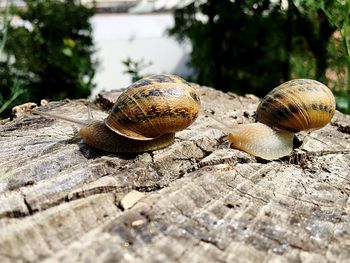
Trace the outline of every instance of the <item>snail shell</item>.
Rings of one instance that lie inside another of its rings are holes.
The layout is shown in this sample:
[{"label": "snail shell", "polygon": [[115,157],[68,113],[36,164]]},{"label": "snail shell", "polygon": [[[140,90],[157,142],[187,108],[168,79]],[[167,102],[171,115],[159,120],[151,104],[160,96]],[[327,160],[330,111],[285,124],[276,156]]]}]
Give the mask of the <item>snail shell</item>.
[{"label": "snail shell", "polygon": [[154,75],[147,78],[141,79],[130,86],[117,100],[109,116],[106,118],[105,123],[110,129],[119,134],[128,138],[139,140],[151,140],[163,134],[175,132],[185,129],[197,118],[200,107],[200,100],[195,89],[189,85],[186,81],[179,77],[172,75]]},{"label": "snail shell", "polygon": [[335,99],[332,93],[328,87],[318,81],[307,79],[296,79],[284,83],[274,89],[263,98],[257,109],[257,121],[265,124],[275,129],[296,133],[301,131],[318,129],[323,127],[329,123],[335,112]]},{"label": "snail shell", "polygon": [[198,115],[200,108],[200,100],[196,91],[189,83],[177,76],[173,75],[155,75],[139,80],[127,88],[119,97],[113,107],[111,112],[104,121],[89,120],[87,121],[76,120],[66,116],[61,116],[49,113],[37,111],[32,112],[49,117],[61,119],[78,124],[82,126],[79,133],[85,143],[90,146],[108,152],[141,152],[157,150],[168,146],[174,142],[175,132],[185,129],[194,122]]},{"label": "snail shell", "polygon": [[302,131],[319,129],[328,124],[331,120],[335,112],[336,105],[334,96],[328,87],[318,81],[307,79],[296,79],[284,83],[274,89],[264,97],[259,105],[256,113],[257,117],[257,123],[238,125],[230,130],[228,137],[231,147],[242,150],[249,153],[264,159],[271,160],[292,154],[293,148],[293,140],[295,133]]}]

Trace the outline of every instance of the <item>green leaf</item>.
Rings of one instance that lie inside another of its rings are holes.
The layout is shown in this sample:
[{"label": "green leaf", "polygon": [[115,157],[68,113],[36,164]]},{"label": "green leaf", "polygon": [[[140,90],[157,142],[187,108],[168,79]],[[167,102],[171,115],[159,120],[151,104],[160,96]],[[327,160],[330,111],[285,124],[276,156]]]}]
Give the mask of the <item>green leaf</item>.
[{"label": "green leaf", "polygon": [[73,56],[73,52],[71,48],[65,47],[67,48],[63,48],[62,51],[63,54],[69,57],[72,57]]}]

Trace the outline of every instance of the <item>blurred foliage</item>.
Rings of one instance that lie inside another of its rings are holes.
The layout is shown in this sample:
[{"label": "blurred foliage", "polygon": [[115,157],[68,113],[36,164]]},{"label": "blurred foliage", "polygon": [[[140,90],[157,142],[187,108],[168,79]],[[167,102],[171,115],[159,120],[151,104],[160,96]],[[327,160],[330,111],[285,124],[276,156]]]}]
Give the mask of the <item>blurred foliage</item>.
[{"label": "blurred foliage", "polygon": [[350,70],[350,0],[323,0],[318,2],[321,9],[323,10],[331,24],[337,29],[336,33],[332,39],[329,46],[329,53],[333,55],[329,57],[330,70],[328,74],[336,94],[337,104],[337,108],[345,113],[350,114],[350,76],[349,78]]},{"label": "blurred foliage", "polygon": [[[201,84],[208,85],[227,91],[233,91],[239,93],[253,93],[259,96],[263,96],[274,87],[290,78],[310,78],[319,80],[330,85],[336,93],[340,95],[344,105],[344,98],[341,94],[346,94],[348,101],[350,88],[348,75],[349,47],[349,0],[322,0],[318,1],[298,0],[275,1],[265,0],[213,0],[203,1],[196,0],[191,4],[174,12],[175,24],[168,32],[180,41],[189,40],[193,46],[190,62],[196,73],[193,80]],[[340,38],[335,37],[337,32],[341,33]]]},{"label": "blurred foliage", "polygon": [[29,100],[28,99],[27,92],[28,91],[24,89],[19,81],[15,81],[10,88],[10,92],[5,98],[0,92],[0,115],[7,110],[8,110],[13,107],[12,106],[16,105],[15,101],[16,102],[18,98],[20,98],[25,101]]},{"label": "blurred foliage", "polygon": [[[27,92],[17,80],[10,84],[8,91],[4,90],[0,93],[0,117],[3,112],[8,111],[18,98],[25,99],[27,98]],[[2,26],[0,31],[1,35],[0,44],[0,59],[3,54],[4,47],[6,42],[10,19],[9,20],[10,15],[9,10],[10,12],[10,6],[8,1],[6,1],[5,9],[3,13],[3,17],[1,25]],[[5,79],[8,74],[6,71],[2,71],[0,67],[0,76]]]},{"label": "blurred foliage", "polygon": [[13,106],[29,100],[38,101],[43,98],[58,100],[67,97],[74,98],[87,97],[93,87],[92,79],[95,72],[96,63],[92,60],[93,48],[92,30],[89,19],[93,14],[93,10],[88,8],[73,0],[25,0],[26,8],[19,8],[11,7],[11,23],[3,23],[3,29],[0,33],[0,38],[4,44],[4,48],[0,56],[0,98],[8,98],[10,102],[4,114],[8,114],[9,109]]},{"label": "blurred foliage", "polygon": [[180,41],[187,38],[191,41],[193,48],[191,56],[191,63],[197,74],[195,81],[200,83],[217,87],[225,91],[233,90],[237,92],[252,93],[260,95],[264,94],[267,87],[273,86],[279,80],[286,78],[288,63],[286,49],[285,18],[280,9],[280,4],[273,5],[268,1],[247,1],[239,0],[233,1],[225,0],[213,1],[196,1],[187,7],[175,11],[175,26],[170,30],[170,34],[175,35]]},{"label": "blurred foliage", "polygon": [[141,74],[141,71],[148,67],[152,65],[152,62],[147,62],[147,64],[143,58],[139,60],[133,60],[132,58],[128,57],[126,59],[122,61],[122,62],[126,68],[127,69],[123,72],[126,74],[129,74],[131,78],[131,82],[134,82],[144,77],[146,77],[145,76]]}]

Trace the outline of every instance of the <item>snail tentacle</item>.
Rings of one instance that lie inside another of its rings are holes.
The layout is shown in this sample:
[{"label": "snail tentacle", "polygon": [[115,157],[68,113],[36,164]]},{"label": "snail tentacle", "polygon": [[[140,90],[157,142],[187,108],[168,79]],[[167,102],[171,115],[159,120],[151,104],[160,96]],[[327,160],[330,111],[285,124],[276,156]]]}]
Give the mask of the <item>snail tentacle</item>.
[{"label": "snail tentacle", "polygon": [[55,114],[47,112],[45,112],[37,110],[32,110],[32,113],[42,116],[51,118],[56,119],[58,119],[66,121],[72,123],[77,124],[80,126],[84,126],[91,122],[90,118],[87,120],[82,120],[66,116]]}]

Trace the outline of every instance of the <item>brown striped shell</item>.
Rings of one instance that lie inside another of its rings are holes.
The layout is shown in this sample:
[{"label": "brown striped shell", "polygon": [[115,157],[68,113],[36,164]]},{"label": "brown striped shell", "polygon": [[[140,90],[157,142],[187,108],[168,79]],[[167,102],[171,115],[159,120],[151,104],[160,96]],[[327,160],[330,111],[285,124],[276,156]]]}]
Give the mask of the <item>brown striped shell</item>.
[{"label": "brown striped shell", "polygon": [[128,138],[139,140],[150,140],[158,137],[164,134],[176,132],[184,129],[193,123],[198,115],[200,107],[200,99],[195,89],[180,77],[172,75],[154,75],[138,81],[129,86],[126,91],[121,94],[114,105],[110,114],[105,120],[105,124],[113,131]]},{"label": "brown striped shell", "polygon": [[307,79],[295,79],[284,83],[274,89],[263,98],[257,109],[257,121],[265,124],[275,129],[285,131],[296,133],[305,130],[313,130],[321,128],[328,124],[334,115],[336,106],[334,96],[328,87],[318,81]]}]

